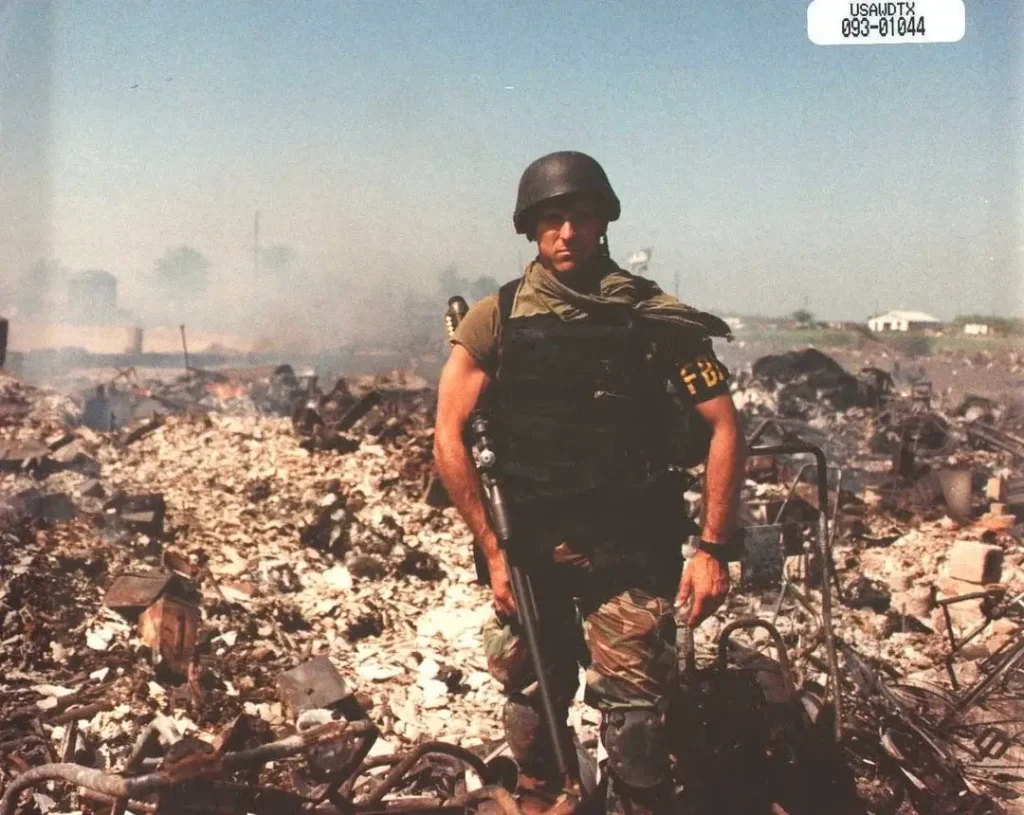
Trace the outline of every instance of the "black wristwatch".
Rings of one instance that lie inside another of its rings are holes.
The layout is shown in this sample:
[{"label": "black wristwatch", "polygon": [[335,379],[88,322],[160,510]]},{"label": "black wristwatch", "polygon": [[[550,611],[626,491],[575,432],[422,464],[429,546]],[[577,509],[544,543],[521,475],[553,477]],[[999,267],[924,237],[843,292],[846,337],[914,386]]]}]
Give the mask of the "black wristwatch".
[{"label": "black wristwatch", "polygon": [[729,560],[727,550],[727,545],[723,543],[712,542],[701,539],[697,545],[697,549],[710,555],[723,564],[728,564]]}]

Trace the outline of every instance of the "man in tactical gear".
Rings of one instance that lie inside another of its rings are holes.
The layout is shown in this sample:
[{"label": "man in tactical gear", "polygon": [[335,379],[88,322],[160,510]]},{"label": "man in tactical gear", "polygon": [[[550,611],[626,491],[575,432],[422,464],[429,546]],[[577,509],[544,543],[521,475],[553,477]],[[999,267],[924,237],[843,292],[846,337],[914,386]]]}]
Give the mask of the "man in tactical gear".
[{"label": "man in tactical gear", "polygon": [[[508,742],[519,767],[523,806],[557,793],[550,748],[540,712],[532,669],[518,625],[506,561],[490,524],[463,431],[472,411],[486,405],[499,455],[499,475],[512,512],[518,545],[526,546],[541,623],[542,653],[563,716],[577,689],[579,666],[586,667],[586,701],[602,711],[602,733],[614,801],[624,813],[668,813],[673,802],[664,729],[665,707],[676,677],[674,605],[689,608],[686,623],[694,627],[721,606],[730,584],[721,547],[728,535],[744,459],[743,442],[727,383],[728,373],[713,354],[711,336],[731,336],[725,323],[664,293],[654,283],[620,269],[608,256],[606,229],[620,214],[620,203],[599,163],[580,152],[557,152],[538,159],[522,174],[513,221],[517,232],[537,243],[537,256],[521,278],[475,304],[459,325],[440,383],[434,449],[438,471],[486,561],[496,615],[483,634],[490,672],[503,684],[507,697],[503,718]],[[700,420],[681,436],[709,438],[698,458],[706,461],[701,544],[682,569],[681,545],[688,531],[682,495],[669,465],[679,463],[668,440],[680,437],[677,418],[688,410]]]}]

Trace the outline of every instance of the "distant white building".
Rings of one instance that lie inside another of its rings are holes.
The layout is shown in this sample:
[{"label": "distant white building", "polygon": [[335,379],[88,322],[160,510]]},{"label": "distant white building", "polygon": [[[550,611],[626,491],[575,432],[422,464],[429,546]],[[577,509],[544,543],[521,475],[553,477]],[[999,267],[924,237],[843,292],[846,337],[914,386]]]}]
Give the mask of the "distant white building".
[{"label": "distant white building", "polygon": [[942,321],[935,317],[926,313],[918,311],[909,311],[896,310],[868,319],[868,326],[870,330],[875,332],[894,331],[899,331],[903,332],[928,329],[939,329],[942,325]]},{"label": "distant white building", "polygon": [[966,323],[963,327],[963,332],[965,335],[978,336],[986,336],[992,333],[992,329],[988,324],[970,323]]}]

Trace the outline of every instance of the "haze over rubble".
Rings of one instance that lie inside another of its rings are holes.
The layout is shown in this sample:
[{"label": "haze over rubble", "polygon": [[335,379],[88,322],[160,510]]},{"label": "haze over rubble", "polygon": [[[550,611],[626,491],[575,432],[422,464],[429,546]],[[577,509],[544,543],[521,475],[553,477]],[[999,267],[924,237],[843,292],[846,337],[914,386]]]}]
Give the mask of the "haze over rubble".
[{"label": "haze over rubble", "polygon": [[[605,165],[625,208],[611,231],[612,253],[621,262],[638,247],[655,247],[649,274],[670,291],[677,273],[683,299],[708,309],[786,313],[804,306],[823,319],[858,319],[890,307],[918,308],[948,318],[959,312],[1021,314],[1024,301],[1024,210],[1021,205],[1021,6],[1014,2],[968,3],[968,35],[958,45],[853,49],[816,47],[807,40],[804,4],[767,3],[721,8],[653,2],[639,11],[593,4],[566,26],[537,26],[545,8],[535,3],[482,10],[469,21],[446,9],[356,3],[306,8],[263,6],[226,9],[58,5],[8,0],[0,14],[0,297],[40,259],[53,259],[74,273],[98,268],[117,275],[120,305],[143,322],[186,323],[305,344],[305,337],[374,340],[406,330],[410,295],[434,303],[438,273],[453,262],[466,278],[510,279],[533,253],[509,223],[517,178],[530,159],[568,146],[590,152]],[[152,283],[159,260],[184,245],[206,258],[208,283],[201,295],[168,297]],[[259,256],[254,258],[253,215],[262,213]]]}]

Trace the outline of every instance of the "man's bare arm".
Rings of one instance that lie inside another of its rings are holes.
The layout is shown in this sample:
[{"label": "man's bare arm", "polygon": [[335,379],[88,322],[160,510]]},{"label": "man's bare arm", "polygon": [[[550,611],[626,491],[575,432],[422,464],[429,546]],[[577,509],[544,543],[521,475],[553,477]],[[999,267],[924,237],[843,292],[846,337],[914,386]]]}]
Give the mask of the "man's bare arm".
[{"label": "man's bare arm", "polygon": [[454,504],[487,558],[491,560],[500,553],[496,537],[490,526],[482,499],[480,483],[470,454],[465,445],[463,432],[470,415],[490,382],[490,377],[462,345],[455,345],[440,377],[433,452],[439,474]]},{"label": "man's bare arm", "polygon": [[702,536],[705,541],[724,543],[728,538],[736,507],[746,455],[745,442],[740,429],[735,408],[730,395],[722,395],[699,404],[695,407],[710,427],[711,439],[705,478],[704,513]]}]

